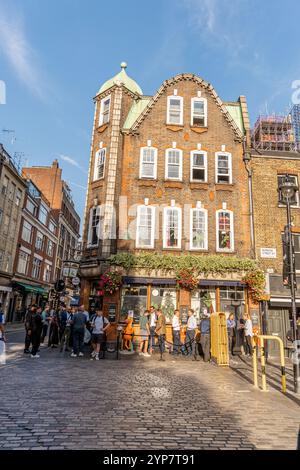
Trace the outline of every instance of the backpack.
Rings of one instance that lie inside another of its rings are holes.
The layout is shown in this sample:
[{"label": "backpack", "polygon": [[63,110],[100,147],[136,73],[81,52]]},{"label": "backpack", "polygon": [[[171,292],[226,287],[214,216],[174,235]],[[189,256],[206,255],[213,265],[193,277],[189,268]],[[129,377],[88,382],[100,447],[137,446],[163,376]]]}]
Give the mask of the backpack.
[{"label": "backpack", "polygon": [[84,329],[84,327],[86,323],[86,319],[85,315],[81,312],[75,314],[73,320],[74,323],[73,324],[74,330],[77,330]]}]

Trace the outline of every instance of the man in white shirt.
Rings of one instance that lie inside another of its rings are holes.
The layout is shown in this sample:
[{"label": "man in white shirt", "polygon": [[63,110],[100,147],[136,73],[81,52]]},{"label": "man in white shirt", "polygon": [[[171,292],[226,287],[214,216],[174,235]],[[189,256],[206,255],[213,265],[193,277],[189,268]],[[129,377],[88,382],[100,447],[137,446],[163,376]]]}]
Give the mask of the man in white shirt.
[{"label": "man in white shirt", "polygon": [[194,315],[194,311],[193,309],[189,309],[188,314],[188,318],[186,336],[186,340],[185,340],[187,351],[187,355],[189,356],[193,356],[195,360],[196,358],[196,346],[195,337],[197,325],[197,323],[196,319]]},{"label": "man in white shirt", "polygon": [[173,350],[172,355],[176,355],[180,354],[181,343],[180,342],[180,314],[179,310],[174,310],[174,315],[172,320],[173,340]]},{"label": "man in white shirt", "polygon": [[157,319],[157,315],[154,306],[151,306],[150,308],[149,323],[150,330],[150,334],[149,351],[151,355],[153,352],[154,347],[155,343],[155,331]]},{"label": "man in white shirt", "polygon": [[91,360],[96,359],[94,360],[99,360],[100,346],[104,339],[104,334],[107,329],[110,325],[108,319],[104,317],[102,309],[96,309],[96,315],[91,319],[92,337],[91,341],[94,350],[91,355]]}]

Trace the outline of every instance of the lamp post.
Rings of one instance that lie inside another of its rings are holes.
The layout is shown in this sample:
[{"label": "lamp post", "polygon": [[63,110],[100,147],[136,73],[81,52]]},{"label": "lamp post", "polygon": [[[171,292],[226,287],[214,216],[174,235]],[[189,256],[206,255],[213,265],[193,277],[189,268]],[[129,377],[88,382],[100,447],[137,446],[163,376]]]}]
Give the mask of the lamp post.
[{"label": "lamp post", "polygon": [[298,343],[296,305],[296,291],[297,287],[295,270],[294,253],[291,223],[291,203],[295,197],[298,187],[294,179],[287,175],[284,176],[279,186],[279,190],[281,191],[282,198],[287,208],[287,224],[285,231],[286,240],[284,240],[287,246],[288,267],[289,265],[288,274],[288,283],[290,288],[291,298],[292,319],[293,341],[294,350],[293,359],[294,385],[294,389],[295,393],[299,393],[300,387],[299,380],[298,347]]}]

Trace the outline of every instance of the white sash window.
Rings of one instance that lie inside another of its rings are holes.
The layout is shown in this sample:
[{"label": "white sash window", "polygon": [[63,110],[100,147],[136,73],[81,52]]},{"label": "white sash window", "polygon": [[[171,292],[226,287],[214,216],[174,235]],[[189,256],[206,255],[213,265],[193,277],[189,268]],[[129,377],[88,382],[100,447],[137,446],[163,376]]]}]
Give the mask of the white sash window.
[{"label": "white sash window", "polygon": [[136,248],[154,248],[155,223],[155,207],[142,205],[143,206],[138,206],[137,211],[137,219],[136,240]]},{"label": "white sash window", "polygon": [[190,210],[190,250],[207,250],[207,209],[202,209],[194,208]]}]

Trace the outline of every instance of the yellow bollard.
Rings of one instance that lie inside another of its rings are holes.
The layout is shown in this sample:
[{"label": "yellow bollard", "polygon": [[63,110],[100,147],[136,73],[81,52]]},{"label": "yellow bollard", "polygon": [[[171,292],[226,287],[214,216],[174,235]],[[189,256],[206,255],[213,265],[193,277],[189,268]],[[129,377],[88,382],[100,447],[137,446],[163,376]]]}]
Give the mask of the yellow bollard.
[{"label": "yellow bollard", "polygon": [[256,388],[258,388],[258,376],[257,359],[257,355],[256,342],[256,338],[255,336],[254,343],[255,343],[253,349],[253,356],[252,354],[253,362],[253,368],[254,386]]},{"label": "yellow bollard", "polygon": [[263,391],[267,391],[266,384],[266,372],[265,361],[264,344],[264,340],[275,340],[279,342],[280,350],[281,372],[282,392],[286,394],[286,383],[285,364],[284,351],[284,347],[282,339],[276,336],[266,335],[258,335],[258,337],[262,342],[261,351],[261,357],[262,379],[262,387]]},{"label": "yellow bollard", "polygon": [[264,341],[263,336],[260,336],[261,340],[262,338],[261,351],[261,364],[262,382],[262,391],[267,391],[266,376],[266,369],[265,354]]}]

